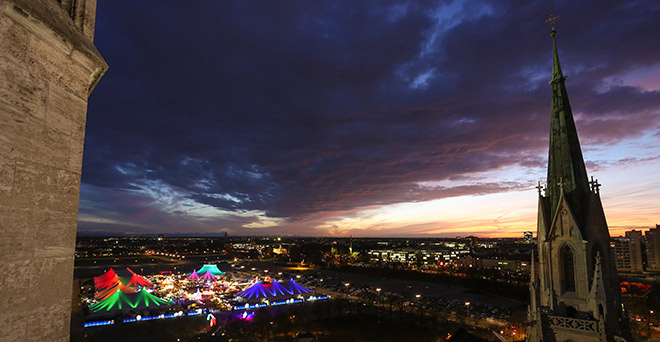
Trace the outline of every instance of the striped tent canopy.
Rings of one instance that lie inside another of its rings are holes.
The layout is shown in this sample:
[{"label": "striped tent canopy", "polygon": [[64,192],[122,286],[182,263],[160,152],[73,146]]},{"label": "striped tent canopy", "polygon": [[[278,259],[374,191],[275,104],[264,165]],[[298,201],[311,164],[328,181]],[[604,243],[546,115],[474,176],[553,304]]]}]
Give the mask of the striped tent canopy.
[{"label": "striped tent canopy", "polygon": [[258,281],[253,285],[247,289],[236,294],[238,296],[247,299],[271,298],[292,296],[298,294],[314,293],[315,292],[298,284],[295,281],[291,280],[283,284],[277,281],[273,281],[272,283],[262,283]]},{"label": "striped tent canopy", "polygon": [[130,268],[126,268],[129,273],[125,274],[126,275],[130,274],[130,276],[119,276],[112,268],[102,275],[94,278],[94,281],[97,294],[94,296],[99,299],[98,295],[105,299],[110,294],[114,294],[120,286],[125,293],[132,293],[125,288],[135,289],[132,292],[142,287],[152,287],[153,285],[150,281],[134,272]]},{"label": "striped tent canopy", "polygon": [[204,264],[203,267],[196,271],[197,274],[201,276],[209,272],[214,276],[217,276],[224,275],[224,271],[223,273],[215,264]]},{"label": "striped tent canopy", "polygon": [[111,267],[109,270],[102,275],[97,277],[94,277],[94,281],[95,287],[98,290],[106,288],[115,286],[118,281],[119,283],[119,277]]},{"label": "striped tent canopy", "polygon": [[291,279],[287,282],[286,287],[291,290],[295,293],[302,294],[309,293],[313,293],[315,292],[302,286],[298,284],[292,279]]},{"label": "striped tent canopy", "polygon": [[257,298],[267,298],[270,293],[271,292],[267,292],[265,287],[264,286],[261,282],[257,281],[256,283],[247,289],[236,294],[237,296],[242,297],[246,299],[251,299],[252,297]]},{"label": "striped tent canopy", "polygon": [[133,273],[126,284],[127,287],[137,288],[144,287],[151,287],[154,285],[150,281],[143,277],[137,274]]},{"label": "striped tent canopy", "polygon": [[114,294],[99,302],[89,306],[90,310],[94,312],[103,312],[116,311],[124,309],[135,309],[152,308],[170,305],[172,302],[161,299],[144,290],[134,293],[127,294],[121,291],[118,291]]},{"label": "striped tent canopy", "polygon": [[274,296],[283,295],[281,296],[293,295],[294,293],[292,290],[287,288],[279,282],[275,280],[270,284],[266,284],[270,286],[271,292]]},{"label": "striped tent canopy", "polygon": [[215,279],[217,278],[212,274],[210,270],[207,270],[207,272],[199,278],[202,279],[208,279],[206,280]]},{"label": "striped tent canopy", "polygon": [[95,293],[95,299],[98,300],[103,300],[113,295],[117,292],[120,291],[128,294],[137,292],[136,290],[128,287],[118,281],[119,282],[116,282],[114,286],[108,287]]}]

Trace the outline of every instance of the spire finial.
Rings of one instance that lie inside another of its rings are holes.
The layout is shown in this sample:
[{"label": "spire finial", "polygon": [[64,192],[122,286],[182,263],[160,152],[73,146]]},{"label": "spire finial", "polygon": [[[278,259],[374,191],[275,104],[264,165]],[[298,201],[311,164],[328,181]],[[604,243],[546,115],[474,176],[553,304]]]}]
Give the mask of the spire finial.
[{"label": "spire finial", "polygon": [[551,36],[553,37],[556,35],[555,24],[557,20],[560,16],[558,15],[554,15],[553,10],[554,12],[554,8],[551,7],[550,12],[550,17],[544,22],[552,24],[551,25]]},{"label": "spire finial", "polygon": [[538,181],[538,185],[535,187],[538,191],[538,192],[540,196],[543,188],[543,186],[541,186],[541,183],[542,182]]},{"label": "spire finial", "polygon": [[557,50],[555,35],[556,36],[555,24],[557,20],[560,16],[554,14],[552,7],[550,13],[550,17],[545,22],[551,24],[552,28],[550,35],[553,41],[553,75],[550,83],[556,82],[565,79],[561,71]]},{"label": "spire finial", "polygon": [[602,184],[598,183],[597,179],[594,179],[593,175],[592,177],[591,175],[591,180],[589,183],[591,186],[591,190],[599,194],[599,189]]}]

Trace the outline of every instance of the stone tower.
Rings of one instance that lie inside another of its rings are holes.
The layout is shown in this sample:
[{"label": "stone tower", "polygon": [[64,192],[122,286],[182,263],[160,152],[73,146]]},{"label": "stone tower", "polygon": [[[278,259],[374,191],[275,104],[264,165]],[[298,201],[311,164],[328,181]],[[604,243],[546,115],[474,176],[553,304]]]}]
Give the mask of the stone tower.
[{"label": "stone tower", "polygon": [[0,341],[69,341],[73,268],[83,145],[88,95],[108,67],[93,44],[96,0],[0,0],[0,326],[2,330]]},{"label": "stone tower", "polygon": [[544,195],[539,187],[537,232],[538,242],[538,264],[534,265],[530,283],[531,300],[528,315],[530,324],[527,341],[559,342],[563,341],[598,342],[630,341],[627,326],[627,319],[623,312],[620,297],[620,286],[613,256],[610,247],[610,237],[599,194],[599,185],[596,180],[589,182],[565,85],[566,77],[562,74],[555,41],[556,32],[553,27],[551,35],[553,42],[553,61],[551,118],[547,182]]}]

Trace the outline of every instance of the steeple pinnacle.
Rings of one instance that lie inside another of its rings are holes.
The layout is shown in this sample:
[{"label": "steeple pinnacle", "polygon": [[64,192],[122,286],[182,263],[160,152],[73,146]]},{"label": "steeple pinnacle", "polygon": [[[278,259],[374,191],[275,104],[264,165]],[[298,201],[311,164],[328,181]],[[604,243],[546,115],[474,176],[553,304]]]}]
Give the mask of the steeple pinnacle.
[{"label": "steeple pinnacle", "polygon": [[560,79],[565,79],[565,78],[562,73],[560,64],[557,51],[556,40],[555,36],[556,36],[557,31],[553,29],[551,32],[551,36],[553,41],[553,73],[551,81],[550,80],[551,83],[559,80]]},{"label": "steeple pinnacle", "polygon": [[565,193],[567,199],[572,205],[574,213],[581,221],[582,208],[586,200],[586,196],[589,192],[589,185],[577,133],[565,85],[565,77],[562,73],[558,56],[554,24],[558,16],[551,15],[547,22],[552,23],[553,27],[551,34],[553,42],[553,74],[550,83],[552,87],[551,123],[550,136],[547,187],[546,196],[550,201],[550,218],[555,214],[561,192]]},{"label": "steeple pinnacle", "polygon": [[553,41],[553,51],[554,55],[553,64],[553,77],[551,81],[552,82],[560,78],[564,78],[563,74],[562,74],[558,56],[555,37],[557,33],[555,29],[555,24],[557,20],[560,16],[553,13],[553,9],[551,9],[550,17],[545,21],[552,25],[550,36],[552,37]]}]

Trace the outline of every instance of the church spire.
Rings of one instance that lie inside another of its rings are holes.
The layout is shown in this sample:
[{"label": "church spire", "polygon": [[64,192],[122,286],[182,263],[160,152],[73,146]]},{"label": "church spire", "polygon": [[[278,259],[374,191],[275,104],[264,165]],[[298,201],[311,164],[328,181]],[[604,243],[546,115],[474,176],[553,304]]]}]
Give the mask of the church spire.
[{"label": "church spire", "polygon": [[[561,190],[565,193],[567,198],[573,205],[576,216],[582,216],[581,210],[586,197],[589,192],[589,187],[586,170],[570,105],[565,85],[565,77],[562,73],[557,50],[556,37],[556,31],[554,27],[554,21],[558,17],[552,16],[551,20],[553,27],[551,34],[553,42],[553,74],[550,83],[552,87],[552,99],[549,156],[546,194],[550,202],[550,218],[554,215],[557,207]],[[560,182],[564,183],[563,188],[559,185]]]},{"label": "church spire", "polygon": [[565,78],[562,73],[558,55],[556,41],[556,36],[557,32],[554,28],[554,24],[553,27],[550,35],[551,35],[553,42],[553,73],[552,78],[550,82],[552,83],[555,79],[559,79],[560,78],[565,79]]}]

